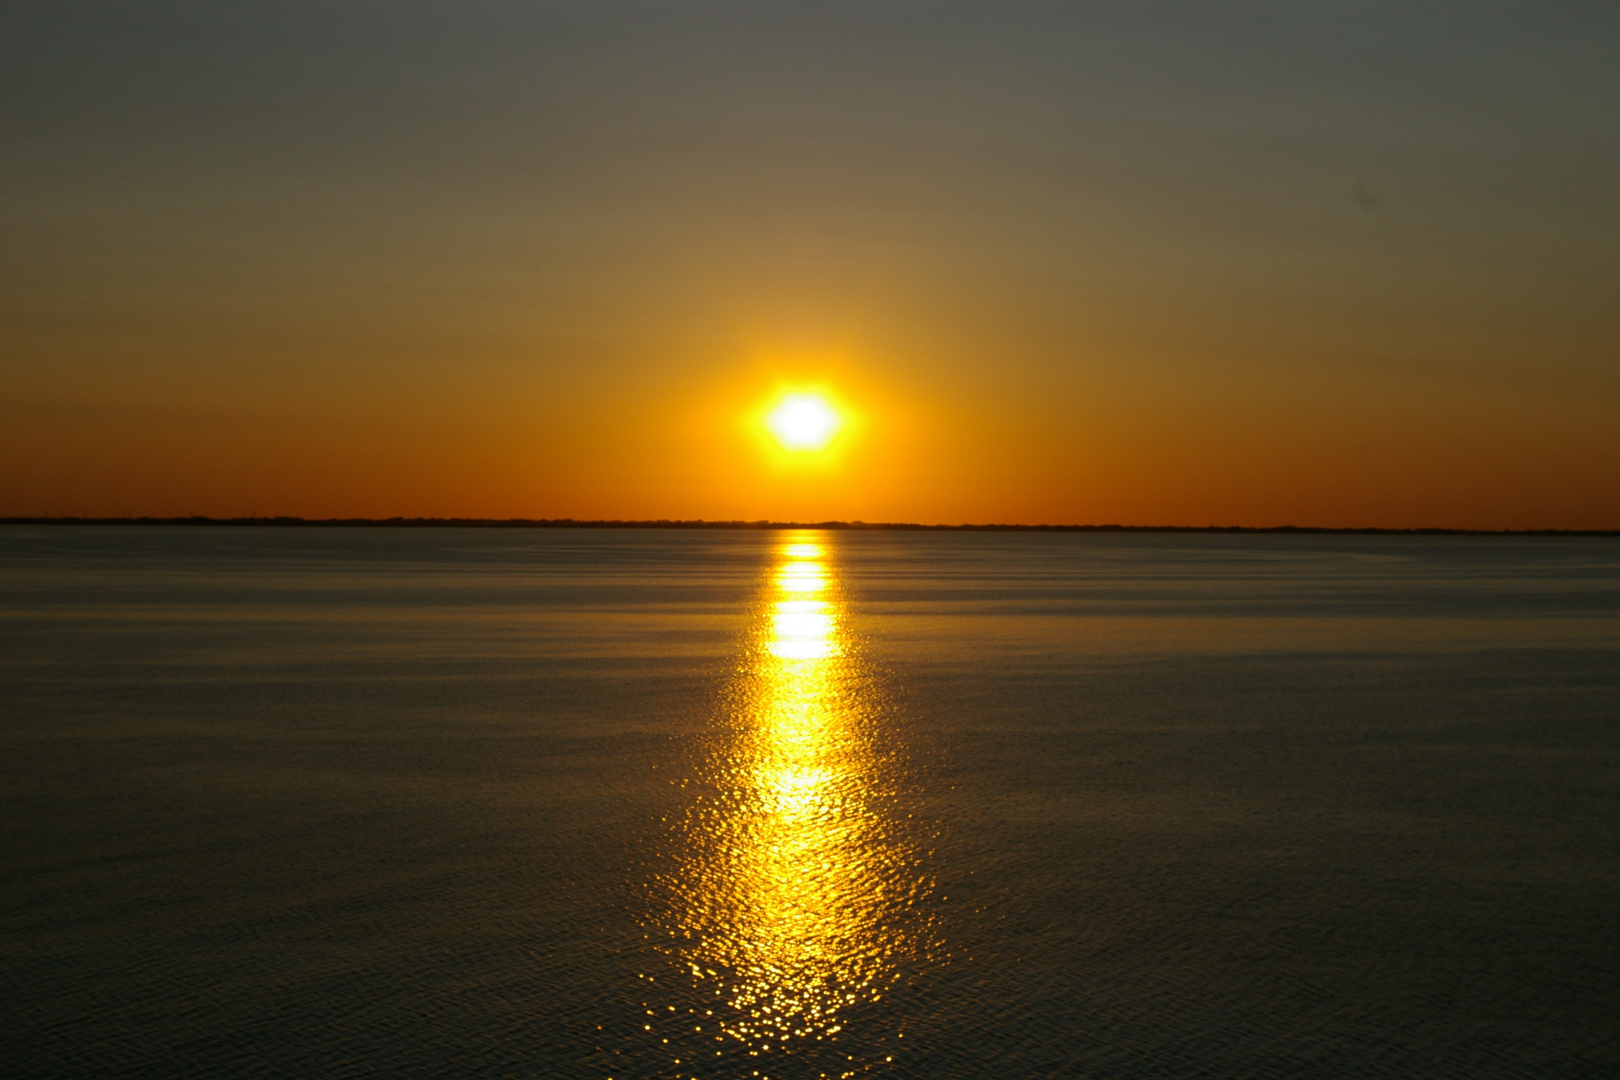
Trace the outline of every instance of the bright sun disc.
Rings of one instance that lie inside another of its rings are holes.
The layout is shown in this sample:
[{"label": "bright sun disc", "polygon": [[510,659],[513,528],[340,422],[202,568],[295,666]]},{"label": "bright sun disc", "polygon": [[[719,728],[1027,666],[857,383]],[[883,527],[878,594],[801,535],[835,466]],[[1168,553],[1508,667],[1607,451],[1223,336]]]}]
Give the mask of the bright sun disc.
[{"label": "bright sun disc", "polygon": [[823,449],[836,434],[842,422],[838,414],[828,402],[818,394],[803,393],[786,396],[766,418],[767,426],[783,448],[790,451],[815,451]]}]

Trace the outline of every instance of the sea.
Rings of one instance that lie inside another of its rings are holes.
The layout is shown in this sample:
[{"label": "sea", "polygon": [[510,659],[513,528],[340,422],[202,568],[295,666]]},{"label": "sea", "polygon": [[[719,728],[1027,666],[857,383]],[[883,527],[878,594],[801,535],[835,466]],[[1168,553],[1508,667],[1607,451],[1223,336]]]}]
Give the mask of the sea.
[{"label": "sea", "polygon": [[464,1077],[684,1080],[1384,1077],[1620,1077],[1620,537],[516,528],[206,527],[7,525],[0,540],[0,1075],[31,1078]]}]

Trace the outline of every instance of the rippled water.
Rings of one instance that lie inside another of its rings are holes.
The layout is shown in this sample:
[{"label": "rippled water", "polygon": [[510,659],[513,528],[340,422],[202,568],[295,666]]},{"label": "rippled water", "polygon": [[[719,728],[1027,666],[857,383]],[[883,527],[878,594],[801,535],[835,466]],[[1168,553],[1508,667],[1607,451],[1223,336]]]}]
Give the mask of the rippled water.
[{"label": "rippled water", "polygon": [[5,817],[1,1066],[16,1076],[314,1076],[758,1077],[1607,1076],[1620,1074],[1620,541],[1593,539],[10,527],[0,530],[0,792]]},{"label": "rippled water", "polygon": [[[666,841],[652,905],[651,938],[670,964],[647,976],[644,1030],[657,1033],[675,1073],[735,1075],[739,1065],[725,1062],[727,1051],[761,1073],[852,1076],[893,1061],[908,1017],[877,1006],[937,950],[925,832],[906,808],[917,804],[884,679],[864,661],[849,631],[849,605],[831,544],[791,533],[778,549],[737,670],[723,690],[712,749],[697,764],[684,767],[679,783],[690,799]],[[857,1014],[860,1030],[844,1027]]]}]

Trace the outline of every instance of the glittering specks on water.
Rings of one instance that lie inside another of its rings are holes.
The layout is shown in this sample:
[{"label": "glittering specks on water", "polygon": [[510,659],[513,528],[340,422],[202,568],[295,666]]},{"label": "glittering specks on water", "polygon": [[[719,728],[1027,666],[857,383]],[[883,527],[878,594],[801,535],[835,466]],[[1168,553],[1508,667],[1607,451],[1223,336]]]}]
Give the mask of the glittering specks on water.
[{"label": "glittering specks on water", "polygon": [[864,664],[847,630],[847,606],[840,592],[834,549],[795,535],[781,545],[762,587],[753,631],[719,709],[715,744],[691,778],[692,799],[670,831],[651,891],[648,936],[664,978],[644,972],[643,1030],[668,1054],[676,1076],[853,1077],[890,1065],[904,1044],[903,1022],[893,1010],[872,1009],[937,952],[939,929],[930,908],[932,881],[905,802],[905,751],[884,730],[887,702],[880,678]]}]

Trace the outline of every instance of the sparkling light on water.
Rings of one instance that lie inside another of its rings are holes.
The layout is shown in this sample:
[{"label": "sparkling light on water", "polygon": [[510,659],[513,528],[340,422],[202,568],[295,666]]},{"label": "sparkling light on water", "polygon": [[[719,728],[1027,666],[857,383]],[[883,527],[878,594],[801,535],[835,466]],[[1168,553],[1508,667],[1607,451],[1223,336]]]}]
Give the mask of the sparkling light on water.
[{"label": "sparkling light on water", "polygon": [[881,694],[848,638],[832,550],[799,536],[781,546],[765,587],[745,666],[731,685],[724,743],[706,764],[703,791],[678,828],[674,866],[664,882],[671,957],[685,968],[698,995],[713,1004],[683,1009],[692,1023],[670,1052],[696,1076],[853,1076],[890,1062],[901,1037],[851,1039],[851,1012],[882,999],[926,948],[933,929],[923,903],[930,884],[895,812],[895,751],[880,739]]}]

